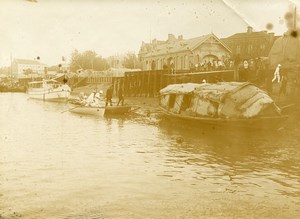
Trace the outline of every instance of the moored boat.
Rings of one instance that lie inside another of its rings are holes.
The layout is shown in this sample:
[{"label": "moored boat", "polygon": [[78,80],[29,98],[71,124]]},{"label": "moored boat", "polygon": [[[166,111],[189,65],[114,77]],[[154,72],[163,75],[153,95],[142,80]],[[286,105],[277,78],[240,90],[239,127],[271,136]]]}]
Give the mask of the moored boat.
[{"label": "moored boat", "polygon": [[85,105],[76,105],[76,106],[68,110],[71,111],[69,112],[80,114],[86,115],[99,116],[104,114],[105,108],[103,107],[83,106]]},{"label": "moored boat", "polygon": [[88,96],[90,97],[80,99],[76,99],[71,102],[74,106],[74,107],[68,110],[71,112],[81,114],[97,116],[104,115],[122,115],[127,113],[131,111],[132,107],[132,106],[128,105],[122,106],[106,106],[105,102],[101,97],[102,92],[98,93],[99,92],[93,92],[93,93]]},{"label": "moored boat", "polygon": [[268,94],[264,91],[249,83],[231,82],[223,82],[215,84],[204,83],[202,84],[195,84],[191,83],[185,84],[174,84],[166,87],[160,91],[160,107],[165,117],[174,121],[178,121],[186,123],[190,125],[202,126],[207,125],[215,127],[238,128],[271,129],[278,128],[287,117],[281,115],[281,111]]},{"label": "moored boat", "polygon": [[108,115],[122,115],[127,113],[130,112],[132,107],[130,106],[105,106],[107,107],[101,106],[90,106],[80,105],[76,105],[76,106],[68,110],[71,112],[80,114],[97,116]]},{"label": "moored boat", "polygon": [[29,82],[28,84],[28,88],[27,92],[30,98],[35,99],[37,99],[47,101],[56,101],[60,102],[61,101],[65,101],[69,98],[71,90],[71,89],[67,84],[63,84],[57,81],[52,79],[53,80],[46,80]]}]

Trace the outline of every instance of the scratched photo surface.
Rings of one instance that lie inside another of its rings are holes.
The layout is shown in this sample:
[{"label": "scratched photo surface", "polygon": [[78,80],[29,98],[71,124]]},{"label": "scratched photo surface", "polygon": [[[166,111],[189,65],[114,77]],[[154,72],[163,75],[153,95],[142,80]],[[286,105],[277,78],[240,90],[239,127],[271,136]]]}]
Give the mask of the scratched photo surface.
[{"label": "scratched photo surface", "polygon": [[0,0],[0,219],[17,219],[129,218],[298,218],[300,214],[300,115],[299,111],[300,83],[300,0],[144,0]]}]

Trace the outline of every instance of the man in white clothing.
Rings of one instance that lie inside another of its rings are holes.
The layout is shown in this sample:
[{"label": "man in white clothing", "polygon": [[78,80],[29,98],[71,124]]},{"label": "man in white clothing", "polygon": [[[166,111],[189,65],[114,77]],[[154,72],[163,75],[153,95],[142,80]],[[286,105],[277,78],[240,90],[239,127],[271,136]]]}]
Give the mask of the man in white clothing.
[{"label": "man in white clothing", "polygon": [[279,84],[280,80],[280,72],[281,64],[278,64],[274,73],[274,76],[272,80],[272,84],[277,78]]}]

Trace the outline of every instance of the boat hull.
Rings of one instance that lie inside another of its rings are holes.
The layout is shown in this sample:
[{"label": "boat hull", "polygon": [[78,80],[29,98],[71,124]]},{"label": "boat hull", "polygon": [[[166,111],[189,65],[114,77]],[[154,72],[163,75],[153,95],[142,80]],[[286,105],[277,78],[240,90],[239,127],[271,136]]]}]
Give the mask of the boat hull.
[{"label": "boat hull", "polygon": [[65,101],[69,98],[70,94],[70,91],[54,91],[56,90],[50,91],[51,90],[44,92],[46,91],[30,91],[29,89],[28,94],[29,98],[34,99],[42,100],[47,101],[54,101],[56,102]]},{"label": "boat hull", "polygon": [[70,112],[79,114],[86,115],[99,116],[103,115],[105,110],[104,107],[98,107],[82,106],[79,106],[72,108],[69,110]]},{"label": "boat hull", "polygon": [[165,111],[163,113],[165,119],[170,120],[174,123],[178,125],[184,125],[201,127],[205,127],[209,126],[210,128],[217,129],[221,128],[222,129],[226,128],[227,129],[231,129],[245,130],[254,129],[259,130],[263,129],[268,130],[272,129],[273,130],[280,128],[283,124],[287,117],[288,116],[280,116],[266,117],[243,119],[229,119],[217,118],[201,117],[185,116]]},{"label": "boat hull", "polygon": [[131,106],[106,106],[105,109],[105,114],[108,115],[120,115],[128,113],[131,109]]},{"label": "boat hull", "polygon": [[108,115],[123,115],[129,112],[131,108],[130,106],[117,106],[99,107],[86,106],[82,106],[78,105],[80,106],[75,106],[75,107],[70,109],[69,111],[73,113],[77,113],[80,114],[97,116]]},{"label": "boat hull", "polygon": [[65,101],[69,98],[71,90],[71,88],[66,84],[62,84],[54,80],[45,80],[41,81],[36,81],[28,83],[28,87],[29,86],[27,91],[29,98],[41,100],[46,101],[59,101],[57,102]]}]

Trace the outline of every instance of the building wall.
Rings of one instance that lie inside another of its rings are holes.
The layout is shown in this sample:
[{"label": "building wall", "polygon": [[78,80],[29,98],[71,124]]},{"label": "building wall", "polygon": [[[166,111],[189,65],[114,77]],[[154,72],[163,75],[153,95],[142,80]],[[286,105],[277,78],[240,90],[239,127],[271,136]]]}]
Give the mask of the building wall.
[{"label": "building wall", "polygon": [[17,75],[19,74],[23,74],[27,69],[31,69],[33,73],[43,74],[45,73],[45,69],[46,65],[40,64],[42,65],[31,64],[27,64],[13,63],[12,68],[13,74]]},{"label": "building wall", "polygon": [[226,49],[219,43],[214,42],[210,43],[204,43],[197,48],[192,51],[186,51],[170,54],[164,54],[159,56],[151,57],[142,57],[142,70],[151,70],[151,64],[154,60],[155,66],[155,70],[162,70],[164,64],[169,65],[173,62],[175,70],[188,70],[192,66],[205,60],[210,61],[208,60],[219,59],[224,61],[225,59],[230,57],[230,52]]},{"label": "building wall", "polygon": [[267,57],[274,42],[278,37],[273,35],[275,34],[273,33],[267,33],[266,31],[254,32],[253,32],[251,27],[248,27],[248,28],[247,32],[238,34],[239,35],[234,35],[227,38],[222,39],[223,43],[224,42],[231,48],[233,56],[235,56],[239,54],[241,59],[249,59],[259,57]]},{"label": "building wall", "polygon": [[240,54],[241,57],[246,59],[253,58],[261,56],[268,56],[268,54],[270,50],[273,43],[274,42],[266,38],[248,38],[244,39],[231,39],[225,42],[231,48],[234,55]]}]

